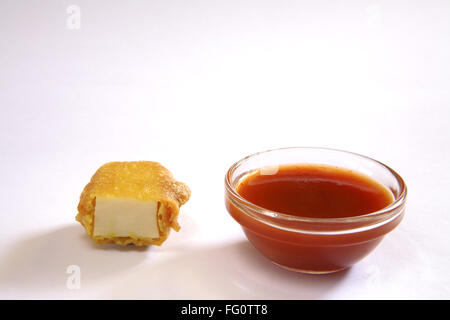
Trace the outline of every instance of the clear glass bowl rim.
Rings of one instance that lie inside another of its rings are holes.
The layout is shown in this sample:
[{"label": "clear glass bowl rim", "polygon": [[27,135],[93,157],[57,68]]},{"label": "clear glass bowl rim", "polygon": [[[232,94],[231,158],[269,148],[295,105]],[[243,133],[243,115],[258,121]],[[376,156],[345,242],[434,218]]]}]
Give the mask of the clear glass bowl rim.
[{"label": "clear glass bowl rim", "polygon": [[[295,221],[305,223],[322,223],[341,224],[364,222],[369,222],[375,220],[392,218],[392,214],[397,213],[397,209],[402,207],[406,203],[407,187],[402,177],[390,167],[379,161],[361,154],[338,149],[321,147],[285,147],[281,148],[271,149],[251,154],[234,163],[228,170],[225,177],[225,185],[227,193],[230,195],[242,205],[266,217],[274,219],[280,219],[280,221]],[[363,158],[367,160],[372,161],[384,167],[394,176],[400,187],[400,191],[397,197],[394,196],[394,202],[388,206],[380,210],[363,215],[340,218],[315,218],[294,216],[266,209],[250,202],[238,194],[231,185],[231,177],[235,170],[244,162],[256,156],[266,153],[280,151],[290,149],[315,150],[321,150],[340,153],[345,153],[345,154]]]}]

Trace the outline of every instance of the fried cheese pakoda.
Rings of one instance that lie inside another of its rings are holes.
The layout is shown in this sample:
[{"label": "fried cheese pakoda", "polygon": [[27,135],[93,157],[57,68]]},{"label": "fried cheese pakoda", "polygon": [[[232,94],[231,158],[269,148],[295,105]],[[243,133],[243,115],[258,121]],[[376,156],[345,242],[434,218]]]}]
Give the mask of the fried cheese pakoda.
[{"label": "fried cheese pakoda", "polygon": [[133,162],[111,162],[101,166],[93,176],[82,192],[78,206],[78,213],[75,219],[81,223],[89,237],[96,243],[115,243],[121,245],[133,244],[138,246],[161,245],[168,237],[171,229],[178,231],[180,227],[177,221],[180,207],[188,201],[190,196],[190,190],[186,184],[176,181],[170,171],[157,162],[145,161],[137,161]]}]

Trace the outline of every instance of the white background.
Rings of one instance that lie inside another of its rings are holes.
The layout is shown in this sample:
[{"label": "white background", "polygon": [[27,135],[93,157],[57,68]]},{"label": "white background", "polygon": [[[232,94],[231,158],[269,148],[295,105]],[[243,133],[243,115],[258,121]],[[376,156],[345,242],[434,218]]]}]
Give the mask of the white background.
[{"label": "white background", "polygon": [[[0,1],[0,9],[0,218],[0,298],[211,299],[450,299],[449,250],[450,144],[450,1],[248,1]],[[273,265],[252,248],[223,205],[223,179],[228,166],[248,154],[267,149],[289,146],[316,146],[342,149],[364,154],[390,165],[404,177],[409,189],[407,212],[402,224],[387,236],[374,252],[351,269],[332,275],[315,276],[292,273]],[[74,220],[80,192],[98,167],[112,160],[158,160],[192,188],[192,199],[181,209],[181,232],[172,234],[164,246],[142,249],[94,245]],[[78,265],[81,270],[81,288],[75,291],[66,287],[68,265]],[[81,11],[80,29],[74,29],[74,16],[65,10],[74,3]]]}]

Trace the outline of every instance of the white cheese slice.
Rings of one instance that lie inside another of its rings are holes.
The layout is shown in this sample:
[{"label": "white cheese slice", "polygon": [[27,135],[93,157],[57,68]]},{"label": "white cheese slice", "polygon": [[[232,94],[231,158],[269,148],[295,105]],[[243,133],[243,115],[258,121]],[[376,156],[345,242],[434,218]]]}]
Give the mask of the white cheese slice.
[{"label": "white cheese slice", "polygon": [[158,201],[143,201],[134,199],[118,198],[109,198],[97,197],[94,218],[94,236],[117,237],[126,237],[133,236],[143,238],[159,238],[158,222],[157,221]]}]

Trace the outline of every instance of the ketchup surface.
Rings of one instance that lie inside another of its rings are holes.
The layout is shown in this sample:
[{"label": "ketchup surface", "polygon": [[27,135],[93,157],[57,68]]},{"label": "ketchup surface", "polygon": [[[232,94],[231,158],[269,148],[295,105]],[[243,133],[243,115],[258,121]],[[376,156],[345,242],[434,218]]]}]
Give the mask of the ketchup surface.
[{"label": "ketchup surface", "polygon": [[393,202],[393,196],[387,188],[365,175],[343,168],[319,165],[285,165],[279,167],[275,174],[265,175],[258,171],[245,177],[238,185],[236,191],[245,199],[263,208],[282,213],[301,217],[322,218],[336,218],[349,217],[367,214],[382,209]]}]

